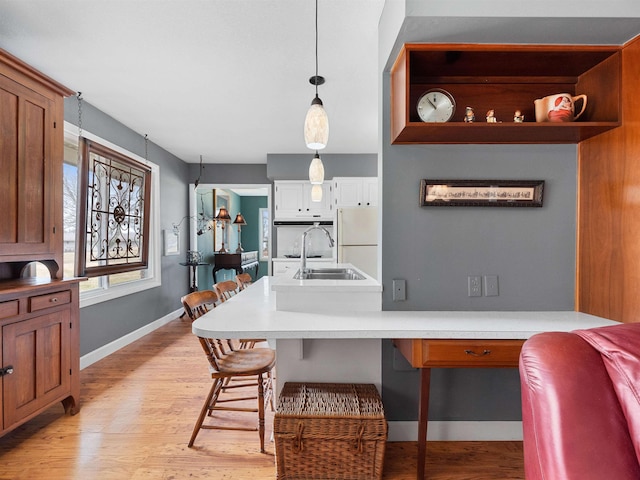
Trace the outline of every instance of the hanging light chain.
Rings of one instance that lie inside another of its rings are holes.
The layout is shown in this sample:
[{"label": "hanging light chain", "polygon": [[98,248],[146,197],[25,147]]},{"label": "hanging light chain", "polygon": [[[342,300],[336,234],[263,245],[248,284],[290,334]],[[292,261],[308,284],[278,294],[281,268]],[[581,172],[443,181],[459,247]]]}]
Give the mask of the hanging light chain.
[{"label": "hanging light chain", "polygon": [[77,156],[77,166],[79,167],[81,163],[82,155],[81,147],[82,141],[83,132],[82,123],[82,109],[83,103],[82,92],[78,92],[77,95],[78,117],[78,133]]}]

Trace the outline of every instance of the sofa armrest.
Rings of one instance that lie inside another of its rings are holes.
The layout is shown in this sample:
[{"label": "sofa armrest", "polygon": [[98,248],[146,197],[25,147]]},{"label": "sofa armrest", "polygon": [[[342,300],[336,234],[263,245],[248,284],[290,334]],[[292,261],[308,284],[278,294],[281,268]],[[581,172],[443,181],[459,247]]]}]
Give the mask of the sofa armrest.
[{"label": "sofa armrest", "polygon": [[599,353],[580,337],[572,333],[549,332],[536,335],[525,342],[521,351],[520,364],[524,445],[525,475],[528,480],[600,480],[604,479],[635,480],[640,479],[640,469],[633,447],[626,421]]}]

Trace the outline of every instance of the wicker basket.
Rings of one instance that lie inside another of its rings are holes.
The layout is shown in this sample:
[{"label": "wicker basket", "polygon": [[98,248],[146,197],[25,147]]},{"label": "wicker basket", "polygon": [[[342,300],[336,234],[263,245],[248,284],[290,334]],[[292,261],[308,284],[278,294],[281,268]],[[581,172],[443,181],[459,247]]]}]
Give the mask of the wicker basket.
[{"label": "wicker basket", "polygon": [[387,425],[381,400],[375,386],[370,384],[299,383],[285,383],[278,402],[278,408],[274,418],[274,428],[276,448],[277,480],[300,480],[304,479],[331,480],[366,480],[381,479],[387,433]]}]

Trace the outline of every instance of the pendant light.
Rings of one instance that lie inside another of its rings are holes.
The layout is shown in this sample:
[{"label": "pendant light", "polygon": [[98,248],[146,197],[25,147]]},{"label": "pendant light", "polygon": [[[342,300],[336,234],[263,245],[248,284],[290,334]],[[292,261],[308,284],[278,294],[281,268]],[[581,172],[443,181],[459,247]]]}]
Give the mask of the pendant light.
[{"label": "pendant light", "polygon": [[322,185],[314,184],[313,186],[312,184],[311,194],[311,198],[312,202],[321,202],[323,194]]},{"label": "pendant light", "polygon": [[319,150],[325,148],[328,142],[329,128],[328,118],[322,102],[318,95],[318,86],[324,84],[325,80],[324,77],[318,75],[318,0],[315,0],[315,62],[316,68],[315,75],[310,78],[309,82],[316,87],[315,97],[312,101],[306,116],[304,126],[304,136],[307,147],[313,150]]},{"label": "pendant light", "polygon": [[324,167],[321,159],[317,151],[309,167],[309,180],[311,184],[316,185],[321,185],[324,181]]}]

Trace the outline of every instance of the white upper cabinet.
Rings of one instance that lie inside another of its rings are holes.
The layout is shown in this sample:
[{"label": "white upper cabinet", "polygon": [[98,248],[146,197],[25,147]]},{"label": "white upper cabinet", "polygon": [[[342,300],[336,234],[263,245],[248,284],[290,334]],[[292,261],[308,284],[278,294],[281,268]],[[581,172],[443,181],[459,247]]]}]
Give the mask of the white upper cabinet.
[{"label": "white upper cabinet", "polygon": [[334,177],[333,181],[334,187],[334,202],[336,207],[340,207],[377,206],[378,202],[378,177]]},{"label": "white upper cabinet", "polygon": [[313,202],[311,199],[311,193],[312,185],[307,181],[275,181],[274,186],[275,192],[274,196],[275,202],[274,220],[307,220],[311,219],[326,220],[331,220],[333,217],[333,209],[332,182],[325,182],[322,186],[323,193],[321,202]]}]

